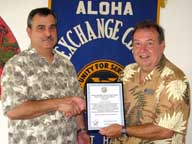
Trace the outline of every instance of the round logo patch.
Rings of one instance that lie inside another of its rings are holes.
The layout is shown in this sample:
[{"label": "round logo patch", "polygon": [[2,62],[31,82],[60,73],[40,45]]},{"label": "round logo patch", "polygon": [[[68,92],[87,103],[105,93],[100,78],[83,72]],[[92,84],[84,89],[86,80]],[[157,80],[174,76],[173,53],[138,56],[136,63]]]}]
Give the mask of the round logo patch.
[{"label": "round logo patch", "polygon": [[114,61],[108,60],[97,60],[95,61],[91,61],[93,62],[89,63],[82,68],[79,72],[78,75],[78,79],[80,83],[80,84],[84,91],[85,85],[88,82],[115,82],[117,81],[120,74],[124,67],[120,64]]}]

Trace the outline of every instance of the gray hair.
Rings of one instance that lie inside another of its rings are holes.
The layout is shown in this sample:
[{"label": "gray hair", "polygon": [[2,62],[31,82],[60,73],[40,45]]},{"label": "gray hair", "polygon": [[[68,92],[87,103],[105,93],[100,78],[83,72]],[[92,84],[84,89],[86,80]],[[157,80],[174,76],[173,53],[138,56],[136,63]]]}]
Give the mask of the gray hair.
[{"label": "gray hair", "polygon": [[44,8],[38,8],[31,10],[31,11],[28,16],[27,23],[27,27],[31,28],[32,24],[32,20],[34,16],[38,14],[38,15],[42,16],[46,16],[51,15],[55,18],[56,23],[57,23],[57,19],[55,13],[53,11],[46,7],[42,7]]}]

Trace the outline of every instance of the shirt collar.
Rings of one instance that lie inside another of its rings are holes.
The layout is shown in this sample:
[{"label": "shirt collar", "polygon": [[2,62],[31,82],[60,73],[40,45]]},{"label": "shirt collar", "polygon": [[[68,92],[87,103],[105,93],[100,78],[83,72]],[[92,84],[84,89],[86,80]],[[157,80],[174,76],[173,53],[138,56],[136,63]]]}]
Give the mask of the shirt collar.
[{"label": "shirt collar", "polygon": [[[166,61],[166,58],[163,54],[159,62],[156,67],[151,70],[145,77],[145,82],[152,79],[152,77],[154,74],[155,73],[158,71],[159,72],[161,72],[163,69],[165,65]],[[138,70],[139,74],[141,70],[141,69],[140,67]]]},{"label": "shirt collar", "polygon": [[[47,61],[44,57],[38,54],[37,50],[33,47],[29,46],[31,47],[28,48],[31,54],[33,54],[38,57],[45,60],[46,61]],[[52,51],[54,56],[53,63],[55,61],[57,54],[54,48]]]}]

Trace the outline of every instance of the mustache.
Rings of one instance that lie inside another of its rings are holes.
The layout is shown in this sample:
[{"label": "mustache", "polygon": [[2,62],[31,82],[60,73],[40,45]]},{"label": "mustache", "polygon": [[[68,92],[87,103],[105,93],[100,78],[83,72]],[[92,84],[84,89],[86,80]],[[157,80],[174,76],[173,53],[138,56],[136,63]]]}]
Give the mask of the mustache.
[{"label": "mustache", "polygon": [[50,41],[51,39],[51,41],[55,39],[51,36],[49,36],[45,38],[44,37],[43,41]]}]

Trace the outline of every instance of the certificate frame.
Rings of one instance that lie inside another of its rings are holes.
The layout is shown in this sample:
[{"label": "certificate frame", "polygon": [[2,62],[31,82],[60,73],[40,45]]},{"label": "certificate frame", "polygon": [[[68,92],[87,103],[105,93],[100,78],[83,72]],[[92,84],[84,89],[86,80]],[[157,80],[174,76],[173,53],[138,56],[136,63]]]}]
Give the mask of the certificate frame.
[{"label": "certificate frame", "polygon": [[121,82],[103,82],[105,83],[99,82],[90,82],[86,83],[86,89],[85,94],[86,92],[86,104],[87,110],[86,114],[87,118],[87,127],[88,131],[95,132],[99,131],[102,127],[105,127],[111,124],[117,123],[123,126],[125,126],[124,98],[123,87],[123,83]]}]

